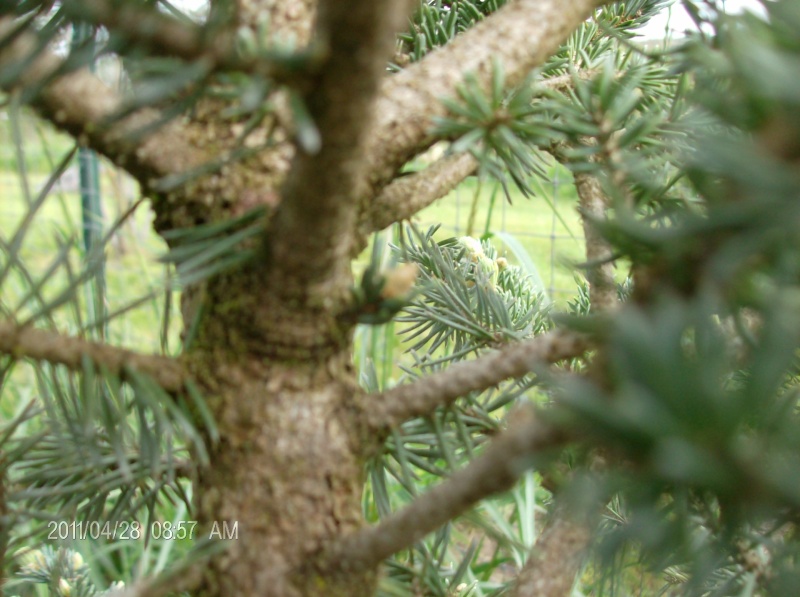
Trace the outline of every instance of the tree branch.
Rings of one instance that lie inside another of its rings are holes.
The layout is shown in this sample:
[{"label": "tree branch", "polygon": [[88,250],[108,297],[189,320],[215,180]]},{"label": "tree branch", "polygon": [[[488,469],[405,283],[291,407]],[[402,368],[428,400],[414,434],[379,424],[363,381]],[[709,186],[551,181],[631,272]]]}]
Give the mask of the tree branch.
[{"label": "tree branch", "polygon": [[407,176],[398,177],[383,189],[381,193],[372,201],[360,228],[361,233],[365,235],[385,228],[395,222],[406,219],[445,195],[476,170],[478,166],[477,160],[470,153],[462,153],[442,158],[423,170]]},{"label": "tree branch", "polygon": [[562,446],[569,440],[565,434],[536,421],[531,408],[515,413],[511,427],[494,439],[483,453],[448,479],[419,497],[408,506],[372,527],[363,530],[352,536],[343,538],[332,550],[330,561],[345,571],[373,565],[401,550],[409,547],[429,533],[470,508],[477,502],[489,496],[510,489],[519,477],[534,464],[533,457],[544,451]]},{"label": "tree branch", "polygon": [[[161,115],[154,109],[142,109],[122,120],[111,124],[104,124],[119,111],[123,103],[122,98],[85,69],[65,74],[59,73],[64,61],[45,49],[20,71],[19,76],[13,81],[4,80],[2,89],[10,93],[38,87],[38,93],[31,103],[40,114],[84,144],[88,145],[115,161],[144,183],[154,178],[184,172],[206,161],[206,156],[193,147],[183,127],[176,123],[168,123],[154,132],[133,141],[130,133],[158,121]],[[34,55],[38,43],[35,35],[25,32],[16,35],[10,42],[0,46],[0,69],[23,63]],[[15,21],[9,18],[0,18],[0,40],[4,40],[14,31]]]},{"label": "tree branch", "polygon": [[390,429],[411,418],[429,414],[440,406],[446,405],[471,391],[482,390],[497,384],[506,379],[519,377],[530,372],[537,365],[556,362],[568,358],[579,356],[587,350],[589,343],[585,337],[574,333],[550,332],[496,351],[474,360],[456,363],[445,370],[417,380],[409,384],[398,386],[379,395],[368,395],[364,397],[364,415],[370,428],[375,431]]},{"label": "tree branch", "polygon": [[600,182],[594,174],[582,172],[575,174],[575,185],[579,199],[586,246],[586,259],[589,266],[587,277],[590,287],[590,302],[594,311],[605,312],[614,308],[617,302],[616,284],[614,278],[614,264],[609,260],[612,254],[611,248],[606,240],[602,236],[595,225],[595,221],[605,219],[606,215],[607,199],[602,189]]},{"label": "tree branch", "polygon": [[410,3],[406,0],[341,2],[327,0],[320,2],[316,37],[328,46],[329,55],[305,100],[311,116],[322,136],[320,150],[313,154],[298,151],[284,188],[283,197],[268,235],[275,271],[271,273],[271,281],[283,297],[291,299],[304,298],[313,285],[316,295],[337,295],[342,293],[341,282],[349,280],[350,252],[356,220],[358,198],[363,195],[365,134],[372,122],[375,95],[393,45],[394,34],[404,21]]},{"label": "tree branch", "polygon": [[70,369],[78,371],[82,369],[84,357],[88,357],[95,365],[102,366],[113,374],[124,377],[126,367],[151,376],[166,392],[177,392],[183,389],[184,383],[188,376],[182,365],[172,358],[155,355],[144,355],[128,350],[78,338],[65,336],[52,332],[25,327],[21,328],[10,322],[0,322],[0,352],[16,358],[24,358],[64,365]]},{"label": "tree branch", "polygon": [[[569,594],[583,563],[583,556],[591,541],[595,510],[591,508],[586,512],[578,513],[557,501],[551,512],[548,522],[533,548],[532,552],[516,581],[510,597],[561,597]],[[612,263],[606,262],[611,254],[611,248],[595,227],[593,221],[606,217],[607,198],[596,175],[588,173],[575,173],[575,180],[586,241],[586,258],[590,268],[587,274],[590,286],[590,303],[593,311],[603,313],[614,309],[618,304]]]},{"label": "tree branch", "polygon": [[592,69],[582,69],[569,73],[550,77],[537,82],[538,86],[555,91],[558,91],[563,93],[574,89],[575,78],[583,80],[590,80],[597,72]]},{"label": "tree branch", "polygon": [[297,53],[290,69],[285,61],[271,60],[263,56],[253,57],[244,57],[237,51],[234,34],[231,28],[201,26],[181,21],[149,5],[109,0],[68,0],[61,5],[70,15],[105,27],[128,41],[135,42],[137,51],[144,49],[160,56],[170,56],[189,61],[204,61],[212,71],[235,71],[264,76],[281,83],[295,83],[306,77],[315,64],[315,56],[312,52],[304,56],[307,62],[304,69],[299,64],[304,55]]},{"label": "tree branch", "polygon": [[[363,213],[359,231],[362,236],[384,229],[393,223],[410,217],[454,189],[462,180],[473,173],[478,168],[478,161],[467,152],[442,158],[424,170],[411,175],[397,177],[382,190],[370,203],[367,210]],[[538,82],[538,86],[557,91],[566,91],[572,88],[575,76],[586,80],[595,74],[590,69],[548,78]]]},{"label": "tree branch", "polygon": [[519,0],[508,4],[443,47],[433,51],[424,58],[386,81],[383,86],[377,108],[379,116],[370,134],[367,144],[370,161],[370,180],[376,189],[393,178],[398,168],[433,141],[430,132],[433,118],[447,113],[440,99],[455,95],[457,86],[462,82],[465,74],[472,72],[481,88],[488,89],[491,83],[493,59],[499,59],[503,66],[507,84],[514,85],[553,54],[575,28],[581,24],[603,0]]},{"label": "tree branch", "polygon": [[563,597],[569,594],[582,567],[584,553],[592,537],[591,526],[588,520],[584,520],[584,515],[578,516],[563,506],[556,506],[534,546],[530,557],[517,578],[510,597]]}]

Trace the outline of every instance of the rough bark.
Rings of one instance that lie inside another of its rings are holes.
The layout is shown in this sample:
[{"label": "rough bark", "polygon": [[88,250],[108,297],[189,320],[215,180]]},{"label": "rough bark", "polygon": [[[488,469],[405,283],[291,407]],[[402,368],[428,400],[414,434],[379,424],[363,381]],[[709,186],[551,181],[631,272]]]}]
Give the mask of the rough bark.
[{"label": "rough bark", "polygon": [[236,18],[239,24],[254,29],[264,23],[268,24],[272,40],[279,43],[292,43],[299,47],[305,46],[310,40],[315,17],[318,0],[295,0],[288,2],[281,0],[236,0],[237,13]]},{"label": "rough bark", "polygon": [[[375,566],[337,582],[337,574],[322,575],[313,565],[319,552],[339,534],[355,531],[361,524],[361,495],[363,479],[360,445],[349,404],[355,391],[348,370],[349,354],[340,353],[322,361],[310,358],[304,363],[264,365],[260,362],[230,364],[213,406],[222,440],[212,458],[212,466],[202,474],[198,487],[197,516],[206,531],[215,522],[238,522],[240,533],[223,556],[213,559],[204,571],[204,583],[197,595],[236,597],[243,596],[292,597],[304,595],[365,596],[374,592]],[[219,380],[221,368],[217,364],[215,377]]]},{"label": "rough bark", "polygon": [[577,576],[582,568],[584,555],[591,538],[591,523],[583,513],[577,514],[562,507],[556,507],[551,515],[535,545],[531,556],[517,579],[511,597],[566,597],[570,595]]}]

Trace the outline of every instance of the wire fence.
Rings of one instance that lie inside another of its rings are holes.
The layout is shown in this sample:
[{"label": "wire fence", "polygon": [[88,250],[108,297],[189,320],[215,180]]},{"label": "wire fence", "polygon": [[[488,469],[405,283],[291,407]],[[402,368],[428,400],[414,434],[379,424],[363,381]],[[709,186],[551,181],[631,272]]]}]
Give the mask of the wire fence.
[{"label": "wire fence", "polygon": [[[514,196],[511,202],[496,188],[481,188],[478,183],[461,187],[420,214],[417,220],[424,226],[441,224],[443,232],[454,235],[493,236],[510,257],[526,267],[550,299],[560,304],[575,294],[574,264],[583,259],[583,240],[571,174],[563,168],[552,166],[549,181],[539,185],[536,196],[529,198]],[[27,111],[10,107],[0,113],[0,223],[7,234],[9,225],[20,218],[26,208],[26,201],[42,187],[60,159],[70,150],[73,142]],[[85,242],[91,237],[99,237],[138,197],[138,186],[122,170],[86,151],[81,151],[74,164],[68,167],[51,191],[61,199],[62,210],[45,210],[37,216],[38,224],[82,230]],[[142,213],[121,228],[112,241],[112,247],[123,254],[133,248],[139,253],[153,253],[165,248],[149,227],[152,214]],[[46,245],[42,251],[53,250]]]},{"label": "wire fence", "polygon": [[[539,196],[528,198],[518,197],[512,202],[503,198],[496,202],[495,209],[499,209],[499,214],[489,214],[483,231],[498,238],[507,251],[511,251],[518,262],[523,262],[548,296],[558,302],[575,296],[574,265],[584,259],[584,239],[576,208],[577,201],[572,175],[562,167],[553,167],[550,171],[550,178],[545,187],[540,185]],[[473,199],[460,187],[447,200],[454,202],[455,208],[452,220],[442,222],[444,229],[452,231],[455,236],[474,232],[469,225],[469,213],[473,208]],[[478,208],[490,211],[486,198],[482,197]],[[521,250],[525,252],[524,256],[516,253]],[[519,243],[510,246],[514,240]]]},{"label": "wire fence", "polygon": [[[80,148],[73,161],[53,185],[50,194],[53,198],[68,202],[62,211],[44,210],[37,214],[37,222],[54,224],[72,229],[76,226],[81,230],[84,246],[99,239],[119,216],[139,197],[138,185],[122,170],[88,150]],[[63,157],[71,151],[74,142],[26,110],[7,109],[0,111],[0,222],[4,227],[24,213],[27,201],[41,190]],[[148,231],[138,230],[134,239],[118,238],[116,242],[123,243],[129,240],[141,241]],[[123,228],[120,236],[124,237],[127,229]]]}]

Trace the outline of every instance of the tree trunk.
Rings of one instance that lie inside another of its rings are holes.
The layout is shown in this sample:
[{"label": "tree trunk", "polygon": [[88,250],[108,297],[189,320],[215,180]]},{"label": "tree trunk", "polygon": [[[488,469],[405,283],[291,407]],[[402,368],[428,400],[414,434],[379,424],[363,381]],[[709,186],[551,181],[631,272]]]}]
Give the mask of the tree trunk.
[{"label": "tree trunk", "polygon": [[[254,294],[252,285],[264,275],[238,274],[216,284],[206,292],[205,316],[192,361],[206,388],[207,399],[218,426],[220,440],[211,454],[211,466],[203,471],[194,492],[196,513],[204,537],[215,530],[239,529],[226,552],[208,565],[198,595],[231,597],[328,595],[374,595],[376,573],[371,568],[338,580],[334,565],[323,568],[319,561],[323,546],[344,533],[356,530],[364,523],[361,509],[364,455],[375,440],[360,433],[353,403],[358,391],[351,362],[351,324],[342,323],[327,310],[316,309],[311,319],[303,303],[282,302],[267,287]],[[253,302],[242,306],[241,300]]]}]

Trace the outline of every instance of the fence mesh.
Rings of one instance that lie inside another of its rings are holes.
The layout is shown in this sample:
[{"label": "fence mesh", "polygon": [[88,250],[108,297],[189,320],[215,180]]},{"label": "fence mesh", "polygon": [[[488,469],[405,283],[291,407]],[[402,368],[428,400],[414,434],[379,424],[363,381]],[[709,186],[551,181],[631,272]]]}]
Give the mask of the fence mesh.
[{"label": "fence mesh", "polygon": [[[423,226],[441,224],[443,233],[455,235],[492,236],[503,254],[524,265],[550,298],[560,305],[575,292],[573,264],[583,259],[583,237],[576,209],[577,202],[570,172],[553,165],[549,182],[538,184],[536,195],[530,199],[515,194],[509,200],[499,186],[472,180],[419,214],[416,219]],[[11,106],[0,112],[0,221],[6,235],[26,210],[26,202],[39,191],[58,162],[72,148],[72,141],[26,110]],[[66,233],[90,229],[95,235],[105,231],[138,197],[138,186],[123,172],[108,162],[86,152],[79,152],[80,158],[66,170],[52,190],[59,207],[42,210],[37,216],[37,225]],[[112,241],[113,254],[109,256],[112,269],[131,268],[131,276],[141,276],[142,260],[154,257],[166,249],[150,227],[152,216],[145,205],[134,218],[123,226]],[[98,185],[86,184],[87,176],[80,177],[81,159],[85,172],[97,171]],[[28,249],[43,252],[52,251],[52,246],[45,241],[42,246]],[[147,276],[159,279],[161,272],[149,270]]]},{"label": "fence mesh", "polygon": [[[553,166],[550,170],[550,180],[546,185],[539,185],[538,194],[527,199],[519,195],[510,201],[500,193],[492,206],[491,197],[481,196],[477,208],[478,213],[486,212],[485,224],[477,230],[469,222],[474,199],[464,188],[459,188],[442,202],[453,202],[455,206],[452,219],[441,220],[442,227],[455,235],[470,234],[474,236],[492,235],[517,262],[523,262],[548,296],[559,305],[575,294],[574,265],[584,260],[584,240],[577,210],[577,201],[572,175],[562,167]],[[434,224],[441,210],[435,207],[422,213],[425,223]]]}]

